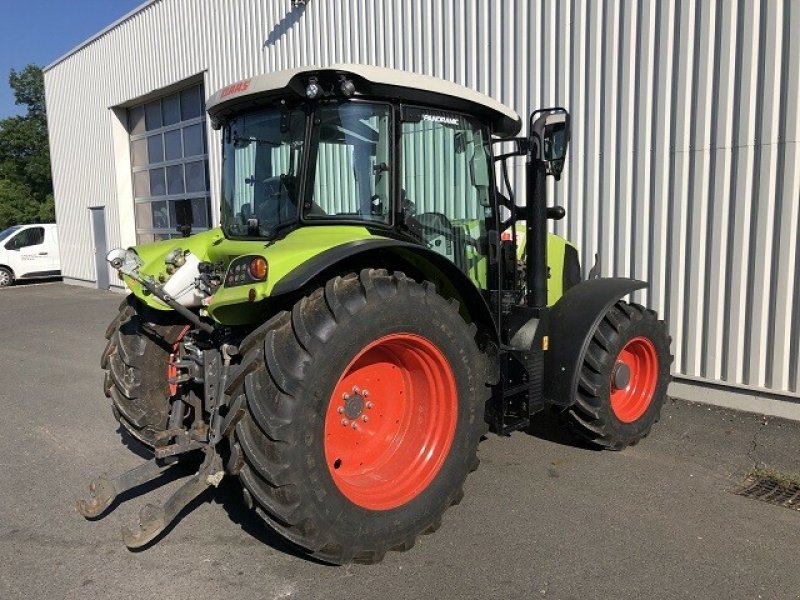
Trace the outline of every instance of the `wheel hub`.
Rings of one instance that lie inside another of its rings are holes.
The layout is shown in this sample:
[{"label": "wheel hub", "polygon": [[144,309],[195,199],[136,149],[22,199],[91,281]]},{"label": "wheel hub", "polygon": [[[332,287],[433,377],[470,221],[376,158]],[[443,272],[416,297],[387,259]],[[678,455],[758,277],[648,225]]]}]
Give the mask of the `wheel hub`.
[{"label": "wheel hub", "polygon": [[629,366],[622,362],[618,362],[615,366],[612,376],[612,386],[617,390],[623,390],[629,386],[631,377],[631,371]]},{"label": "wheel hub", "polygon": [[345,400],[343,413],[347,419],[354,420],[360,417],[365,407],[366,402],[364,397],[361,393],[355,392],[350,395],[348,395],[343,399]]},{"label": "wheel hub", "polygon": [[423,492],[435,477],[449,453],[455,432],[458,409],[458,398],[454,375],[446,357],[430,340],[414,334],[396,333],[377,339],[361,350],[347,367],[333,390],[325,418],[325,456],[333,481],[345,497],[355,504],[371,510],[389,510],[407,503]]}]

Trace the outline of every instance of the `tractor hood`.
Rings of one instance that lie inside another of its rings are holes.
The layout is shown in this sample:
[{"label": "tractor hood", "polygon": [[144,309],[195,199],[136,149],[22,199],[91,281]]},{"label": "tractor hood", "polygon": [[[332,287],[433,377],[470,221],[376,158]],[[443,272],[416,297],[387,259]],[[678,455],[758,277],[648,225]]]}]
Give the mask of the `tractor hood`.
[{"label": "tractor hood", "polygon": [[[166,260],[177,249],[190,253],[202,262],[207,263],[218,273],[221,283],[214,293],[203,300],[205,310],[214,320],[227,325],[240,325],[251,321],[259,303],[270,297],[275,285],[295,269],[317,255],[340,245],[357,240],[375,238],[365,227],[345,225],[327,225],[323,226],[307,226],[293,230],[279,240],[272,241],[230,240],[218,228],[187,237],[146,244],[130,248],[138,257],[140,264],[138,272],[143,277],[166,286],[174,275],[169,272]],[[148,306],[160,310],[170,310],[131,277],[123,275],[123,279],[133,293]],[[255,257],[263,257],[267,263],[267,273],[264,281],[254,281],[242,274],[244,269]]]}]

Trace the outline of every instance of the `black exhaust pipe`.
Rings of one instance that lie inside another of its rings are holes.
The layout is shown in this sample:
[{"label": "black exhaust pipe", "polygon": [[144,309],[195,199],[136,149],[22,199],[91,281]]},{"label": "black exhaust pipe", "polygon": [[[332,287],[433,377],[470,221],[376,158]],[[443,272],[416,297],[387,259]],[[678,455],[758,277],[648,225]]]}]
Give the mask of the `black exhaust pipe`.
[{"label": "black exhaust pipe", "polygon": [[556,206],[548,208],[546,194],[546,177],[551,174],[556,180],[560,180],[569,141],[569,115],[565,108],[559,107],[535,110],[529,118],[529,153],[526,168],[527,198],[526,213],[526,228],[527,244],[526,261],[527,307],[542,309],[547,308],[547,219],[559,220],[565,216],[564,208]]},{"label": "black exhaust pipe", "polygon": [[541,156],[541,145],[536,136],[532,136],[530,153],[526,166],[527,200],[526,205],[526,273],[527,295],[526,302],[529,307],[540,308],[547,306],[547,216],[546,191],[546,165]]}]

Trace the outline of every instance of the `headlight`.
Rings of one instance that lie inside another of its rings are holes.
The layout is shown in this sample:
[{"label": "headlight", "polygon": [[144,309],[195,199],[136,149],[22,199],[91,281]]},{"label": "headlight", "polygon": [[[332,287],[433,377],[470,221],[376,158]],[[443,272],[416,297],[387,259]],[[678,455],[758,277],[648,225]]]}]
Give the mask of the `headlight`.
[{"label": "headlight", "polygon": [[128,274],[134,277],[138,275],[137,270],[144,263],[134,250],[117,248],[110,251],[107,255],[106,259],[113,268],[124,274]]},{"label": "headlight", "polygon": [[113,268],[117,269],[121,268],[125,260],[126,250],[120,248],[116,248],[107,253],[106,260]]}]

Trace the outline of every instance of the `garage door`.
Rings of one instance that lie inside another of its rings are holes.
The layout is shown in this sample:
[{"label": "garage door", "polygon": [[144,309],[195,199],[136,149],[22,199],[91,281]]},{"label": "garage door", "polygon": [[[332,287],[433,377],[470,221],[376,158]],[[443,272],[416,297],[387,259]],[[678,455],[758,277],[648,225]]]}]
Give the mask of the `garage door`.
[{"label": "garage door", "polygon": [[201,85],[196,85],[128,109],[128,115],[131,149],[137,241],[143,243],[181,236],[177,229],[181,223],[191,219],[193,233],[207,229],[212,225],[210,204],[206,131],[206,122],[203,106],[204,93]]}]

